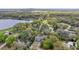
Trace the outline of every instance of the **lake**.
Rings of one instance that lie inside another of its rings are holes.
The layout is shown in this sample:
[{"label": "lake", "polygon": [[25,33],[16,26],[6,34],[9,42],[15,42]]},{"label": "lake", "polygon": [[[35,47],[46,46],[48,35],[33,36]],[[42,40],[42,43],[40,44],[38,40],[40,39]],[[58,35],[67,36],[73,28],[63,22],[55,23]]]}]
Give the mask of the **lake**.
[{"label": "lake", "polygon": [[12,27],[18,23],[31,23],[33,21],[29,20],[22,20],[10,19],[0,19],[0,30],[6,29]]}]

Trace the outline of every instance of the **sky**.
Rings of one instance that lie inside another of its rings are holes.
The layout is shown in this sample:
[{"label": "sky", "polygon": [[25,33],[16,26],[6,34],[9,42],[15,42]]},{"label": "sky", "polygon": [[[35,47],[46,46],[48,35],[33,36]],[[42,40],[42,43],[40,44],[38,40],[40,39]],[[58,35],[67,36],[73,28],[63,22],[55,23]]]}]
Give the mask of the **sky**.
[{"label": "sky", "polygon": [[0,0],[0,8],[44,8],[42,9],[47,8],[69,8],[72,9],[70,8],[76,9],[74,8],[79,8],[79,0]]}]

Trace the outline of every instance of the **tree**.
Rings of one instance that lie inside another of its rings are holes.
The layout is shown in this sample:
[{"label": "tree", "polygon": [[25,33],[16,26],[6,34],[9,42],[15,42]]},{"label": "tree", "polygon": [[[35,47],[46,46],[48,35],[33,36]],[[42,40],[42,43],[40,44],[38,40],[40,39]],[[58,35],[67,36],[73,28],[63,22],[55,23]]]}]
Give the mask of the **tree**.
[{"label": "tree", "polygon": [[77,40],[75,44],[76,44],[76,48],[79,49],[79,40]]},{"label": "tree", "polygon": [[39,19],[32,22],[32,27],[38,30],[39,30],[40,24],[41,26],[42,21],[43,20]]},{"label": "tree", "polygon": [[[29,28],[25,31],[21,32],[21,34],[19,36],[19,40],[23,42],[27,45],[27,48],[29,48],[31,44],[32,44],[35,39],[36,34],[37,36],[37,31],[35,31],[30,28]],[[29,45],[28,43],[29,41]]]},{"label": "tree", "polygon": [[49,35],[49,37],[48,37],[51,41],[53,43],[59,40],[59,38],[58,37],[53,35]]},{"label": "tree", "polygon": [[48,24],[52,25],[52,26],[54,29],[55,31],[58,27],[58,23],[57,25],[58,21],[56,18],[51,18],[47,20],[48,22]]},{"label": "tree", "polygon": [[41,47],[44,49],[53,49],[53,47],[51,41],[49,39],[45,39],[45,41],[43,41]]},{"label": "tree", "polygon": [[5,39],[7,38],[6,34],[5,36],[3,32],[0,32],[0,42],[5,42]]},{"label": "tree", "polygon": [[19,23],[15,25],[13,29],[14,32],[20,32],[24,30],[26,30],[26,28],[27,28],[25,23]]},{"label": "tree", "polygon": [[59,50],[68,49],[65,45],[64,47],[64,43],[62,41],[58,41],[53,44],[55,50]]},{"label": "tree", "polygon": [[58,28],[65,29],[66,29],[71,25],[69,25],[65,23],[58,23]]},{"label": "tree", "polygon": [[46,38],[45,39],[41,44],[41,47],[44,49],[54,49],[54,43],[55,43],[59,40],[56,36],[52,35],[50,35]]},{"label": "tree", "polygon": [[11,44],[17,39],[13,36],[11,35],[7,37],[5,41],[7,45],[7,46],[11,46]]}]

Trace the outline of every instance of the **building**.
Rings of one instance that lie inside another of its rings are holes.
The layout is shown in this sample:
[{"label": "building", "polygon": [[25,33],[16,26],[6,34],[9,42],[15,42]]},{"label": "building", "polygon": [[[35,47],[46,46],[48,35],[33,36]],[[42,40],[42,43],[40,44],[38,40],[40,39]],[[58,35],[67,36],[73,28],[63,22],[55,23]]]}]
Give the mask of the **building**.
[{"label": "building", "polygon": [[12,34],[12,32],[7,31],[3,34],[6,35],[7,35],[7,36]]},{"label": "building", "polygon": [[69,40],[73,40],[73,37],[77,36],[75,35],[77,34],[73,31],[66,31],[62,29],[58,29],[56,32],[63,38],[61,39]]},{"label": "building", "polygon": [[46,36],[45,35],[41,36],[39,35],[35,37],[35,41],[37,42],[41,42]]}]

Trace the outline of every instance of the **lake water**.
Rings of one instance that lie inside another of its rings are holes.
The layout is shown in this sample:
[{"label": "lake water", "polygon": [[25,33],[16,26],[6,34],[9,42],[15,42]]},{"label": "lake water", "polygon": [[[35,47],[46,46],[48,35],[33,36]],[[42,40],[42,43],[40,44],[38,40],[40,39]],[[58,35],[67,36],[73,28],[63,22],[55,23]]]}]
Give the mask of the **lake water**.
[{"label": "lake water", "polygon": [[18,23],[31,23],[33,21],[23,20],[19,20],[11,19],[7,19],[3,20],[5,19],[0,19],[0,30],[9,28],[13,26]]}]

